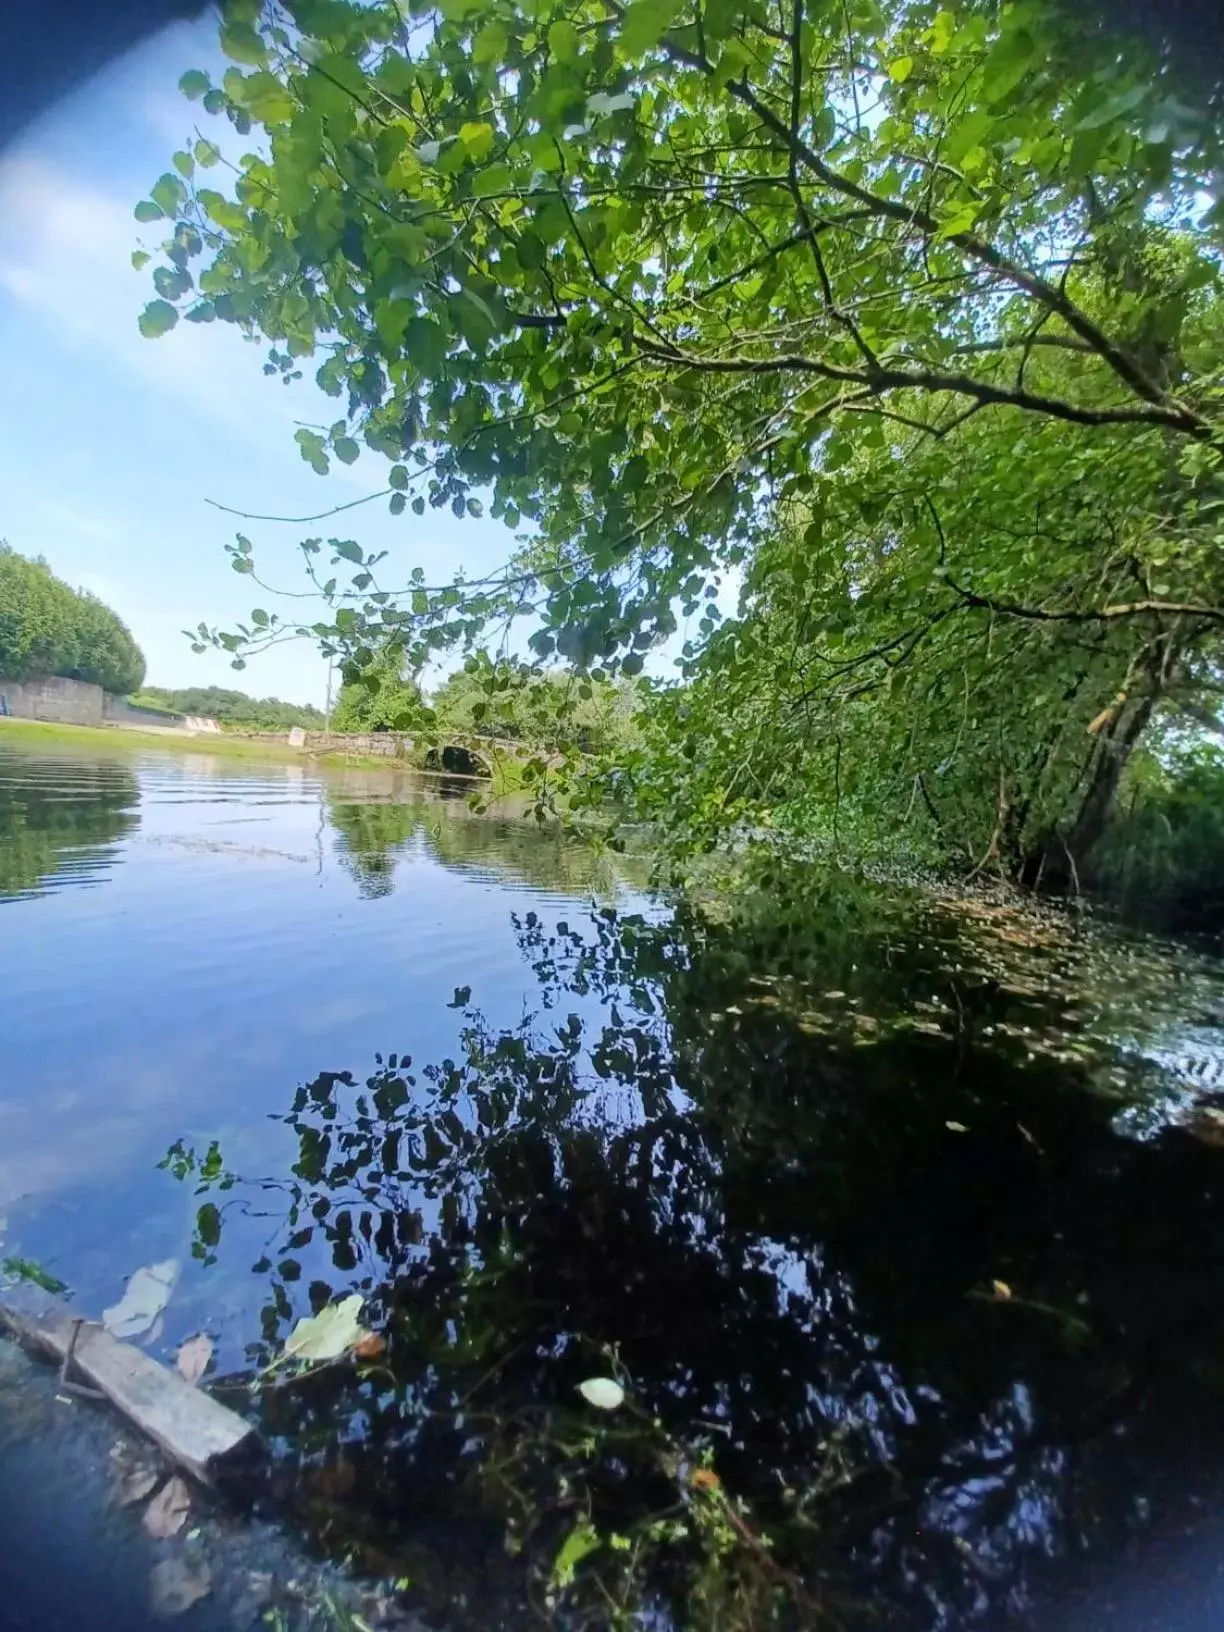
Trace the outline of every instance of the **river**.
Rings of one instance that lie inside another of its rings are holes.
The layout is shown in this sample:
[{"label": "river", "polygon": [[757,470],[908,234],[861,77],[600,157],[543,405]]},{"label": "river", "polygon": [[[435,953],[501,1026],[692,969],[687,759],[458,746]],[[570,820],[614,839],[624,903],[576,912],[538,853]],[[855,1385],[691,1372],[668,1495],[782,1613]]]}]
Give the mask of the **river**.
[{"label": "river", "polygon": [[[163,1359],[201,1330],[217,1342],[211,1385],[257,1421],[274,1454],[267,1504],[314,1548],[403,1583],[407,1602],[446,1627],[635,1626],[881,1625],[900,1628],[1209,1626],[1217,1623],[1224,1467],[1224,984],[1216,958],[982,896],[964,899],[793,868],[764,891],[682,902],[649,895],[642,867],[540,829],[519,811],[473,812],[469,785],[402,773],[252,765],[205,754],[33,753],[0,743],[1,1258],[64,1282],[76,1311],[95,1318],[138,1266],[177,1260],[175,1291],[146,1344]],[[355,1291],[379,1354],[304,1377],[262,1376],[296,1321]],[[625,1392],[605,1413],[579,1391],[599,1376]]]}]

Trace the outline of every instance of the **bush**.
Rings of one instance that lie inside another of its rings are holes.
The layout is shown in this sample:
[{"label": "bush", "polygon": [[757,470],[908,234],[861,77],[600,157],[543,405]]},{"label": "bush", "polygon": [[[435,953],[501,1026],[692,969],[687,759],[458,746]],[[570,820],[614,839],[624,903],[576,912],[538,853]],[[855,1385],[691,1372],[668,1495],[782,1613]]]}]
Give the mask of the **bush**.
[{"label": "bush", "polygon": [[1131,921],[1164,930],[1218,931],[1224,928],[1224,752],[1213,744],[1200,741],[1157,757],[1148,754],[1132,766],[1121,806],[1093,855],[1087,884]]},{"label": "bush", "polygon": [[233,726],[258,731],[284,731],[296,726],[306,729],[321,729],[326,722],[322,710],[310,705],[295,705],[273,697],[254,698],[233,689],[209,686],[180,688],[145,687],[133,701],[140,706],[214,719],[224,726]]},{"label": "bush", "polygon": [[54,575],[43,561],[28,560],[0,541],[0,675],[17,681],[51,674],[96,684],[115,694],[127,694],[139,688],[145,676],[145,659],[124,622],[95,596],[83,591],[74,591]]}]

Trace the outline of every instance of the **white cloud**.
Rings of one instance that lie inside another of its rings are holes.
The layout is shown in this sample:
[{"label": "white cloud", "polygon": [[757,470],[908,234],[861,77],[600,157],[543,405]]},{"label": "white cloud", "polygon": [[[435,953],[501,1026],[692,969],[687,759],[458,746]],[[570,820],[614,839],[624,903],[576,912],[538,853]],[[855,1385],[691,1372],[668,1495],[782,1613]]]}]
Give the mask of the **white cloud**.
[{"label": "white cloud", "polygon": [[[303,419],[330,423],[336,407],[311,385],[286,391],[261,373],[261,350],[228,324],[194,325],[184,323],[157,341],[146,340],[138,331],[137,317],[152,293],[147,273],[133,271],[130,258],[142,232],[132,213],[132,201],[81,182],[39,153],[28,150],[0,160],[0,289],[63,339],[95,356],[100,352],[165,395],[179,411],[225,426],[257,444],[290,447],[294,426]],[[361,493],[375,490],[375,478],[367,469],[336,467],[335,481]],[[146,248],[155,249],[157,239],[146,234]]]}]

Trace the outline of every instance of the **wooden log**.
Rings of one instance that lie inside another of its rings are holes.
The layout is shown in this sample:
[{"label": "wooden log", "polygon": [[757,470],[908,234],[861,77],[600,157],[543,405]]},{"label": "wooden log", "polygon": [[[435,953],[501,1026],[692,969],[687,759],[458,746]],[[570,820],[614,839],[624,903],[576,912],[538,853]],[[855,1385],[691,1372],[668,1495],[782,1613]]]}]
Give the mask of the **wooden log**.
[{"label": "wooden log", "polygon": [[34,1316],[0,1303],[0,1325],[23,1343],[63,1364],[71,1352],[69,1381],[81,1380],[106,1397],[129,1422],[157,1444],[174,1463],[206,1485],[221,1487],[250,1472],[262,1453],[258,1435],[241,1417],[165,1366],[114,1336],[97,1324],[72,1319],[57,1311]]}]

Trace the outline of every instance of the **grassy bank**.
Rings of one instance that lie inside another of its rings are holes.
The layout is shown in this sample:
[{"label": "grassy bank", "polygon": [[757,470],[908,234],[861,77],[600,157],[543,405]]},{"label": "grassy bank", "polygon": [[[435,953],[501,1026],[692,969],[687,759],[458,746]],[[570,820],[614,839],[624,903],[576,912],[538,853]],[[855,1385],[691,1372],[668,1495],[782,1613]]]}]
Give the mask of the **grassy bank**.
[{"label": "grassy bank", "polygon": [[191,736],[113,727],[82,726],[4,717],[0,719],[0,746],[11,742],[14,746],[82,748],[124,752],[158,750],[171,753],[196,753],[219,757],[253,760],[303,761],[307,756],[282,741],[259,741],[222,735]]},{"label": "grassy bank", "polygon": [[[284,739],[268,738],[255,739],[221,734],[192,736],[105,726],[95,727],[0,717],[0,746],[9,743],[20,746],[130,752],[158,751],[175,754],[199,754],[235,760],[307,764],[324,767],[381,770],[422,770],[413,760],[346,752],[341,750],[316,755],[290,746]],[[495,798],[522,788],[522,767],[518,760],[499,755],[494,759],[494,773],[490,784],[473,780],[473,789],[487,789]]]}]

